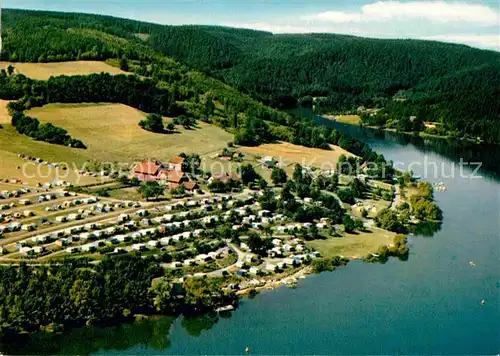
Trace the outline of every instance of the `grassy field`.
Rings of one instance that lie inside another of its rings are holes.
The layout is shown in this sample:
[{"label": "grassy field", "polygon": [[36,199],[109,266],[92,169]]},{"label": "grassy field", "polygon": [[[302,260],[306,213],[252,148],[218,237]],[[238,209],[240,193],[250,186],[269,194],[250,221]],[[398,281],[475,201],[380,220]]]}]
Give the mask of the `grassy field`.
[{"label": "grassy field", "polygon": [[332,120],[342,123],[350,124],[355,125],[359,125],[360,123],[360,116],[358,115],[323,115],[323,117]]},{"label": "grassy field", "polygon": [[178,127],[178,132],[173,134],[159,134],[146,131],[139,127],[138,123],[145,117],[145,113],[125,105],[117,104],[51,104],[43,107],[30,110],[28,114],[39,118],[41,122],[50,122],[67,130],[70,135],[83,141],[87,146],[88,150],[79,150],[88,158],[94,158],[101,161],[129,163],[146,158],[155,158],[161,160],[167,160],[172,156],[183,152],[204,155],[223,149],[232,139],[232,135],[215,126],[199,122],[198,127],[188,130]]},{"label": "grassy field", "polygon": [[282,166],[287,166],[295,164],[299,164],[326,169],[332,169],[336,167],[340,155],[352,156],[352,154],[345,150],[337,146],[330,145],[332,149],[330,150],[325,150],[300,146],[291,144],[292,143],[280,142],[282,143],[265,144],[255,147],[241,147],[242,152],[256,156],[271,156],[278,160]]},{"label": "grassy field", "polygon": [[375,228],[371,228],[370,232],[364,232],[357,234],[345,234],[344,237],[338,238],[331,238],[324,240],[316,240],[306,243],[321,253],[325,257],[330,258],[337,255],[342,255],[349,258],[359,258],[376,251],[379,246],[384,245],[388,245],[392,243],[393,239],[396,234],[391,232]]},{"label": "grassy field", "polygon": [[131,188],[126,188],[111,190],[108,192],[111,198],[125,200],[142,200],[142,195],[137,191],[139,190],[135,187],[129,187]]},{"label": "grassy field", "polygon": [[377,187],[381,189],[390,191],[392,190],[392,186],[391,184],[379,181],[372,180],[371,183]]},{"label": "grassy field", "polygon": [[7,104],[10,102],[5,100],[0,100],[0,126],[1,124],[10,123],[11,121],[11,119],[8,113],[7,106]]},{"label": "grassy field", "polygon": [[24,63],[4,62],[0,62],[0,68],[5,68],[11,65],[15,67],[15,73],[23,74],[33,79],[46,80],[52,76],[67,75],[85,75],[103,72],[113,74],[123,74],[127,73],[117,68],[109,65],[104,62],[94,61],[73,61],[69,62],[45,63]]},{"label": "grassy field", "polygon": [[[7,127],[0,130],[0,178],[19,179],[32,185],[39,183],[49,183],[56,179],[65,180],[71,182],[78,182],[78,184],[90,184],[98,181],[98,178],[79,176],[74,169],[63,170],[56,168],[50,168],[44,165],[38,164],[21,159],[12,151],[29,153],[36,156],[43,155],[47,160],[49,156],[57,158],[62,158],[65,154],[59,155],[51,150],[51,146],[47,151],[42,150],[51,145],[31,140],[16,133],[12,127]],[[58,162],[62,159],[58,159],[51,162]],[[11,143],[7,150],[3,149]],[[62,146],[61,150],[64,151],[66,148]]]},{"label": "grassy field", "polygon": [[336,121],[342,123],[357,125],[360,123],[360,116],[358,115],[337,115],[336,117]]}]

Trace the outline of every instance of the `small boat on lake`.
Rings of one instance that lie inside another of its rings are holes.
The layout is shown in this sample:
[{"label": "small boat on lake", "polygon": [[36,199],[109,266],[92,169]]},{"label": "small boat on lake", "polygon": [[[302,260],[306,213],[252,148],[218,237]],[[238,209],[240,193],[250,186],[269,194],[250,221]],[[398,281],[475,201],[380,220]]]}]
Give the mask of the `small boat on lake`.
[{"label": "small boat on lake", "polygon": [[214,310],[217,312],[231,311],[235,309],[234,308],[232,305],[228,305],[226,306],[220,307]]}]

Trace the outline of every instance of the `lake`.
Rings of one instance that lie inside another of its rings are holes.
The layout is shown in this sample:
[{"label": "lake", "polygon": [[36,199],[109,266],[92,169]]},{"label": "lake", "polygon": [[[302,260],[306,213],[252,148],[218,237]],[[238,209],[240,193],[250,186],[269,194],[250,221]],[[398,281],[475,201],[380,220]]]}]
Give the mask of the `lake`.
[{"label": "lake", "polygon": [[[478,146],[464,146],[442,140],[425,140],[318,120],[368,142],[373,149],[406,168],[411,162],[414,174],[423,174],[427,162],[427,180],[433,182],[442,181],[449,189],[445,192],[436,192],[435,197],[444,214],[444,220],[439,232],[427,231],[420,236],[409,236],[410,254],[408,261],[390,260],[385,264],[368,264],[357,261],[335,271],[312,276],[298,283],[298,289],[283,288],[262,293],[252,299],[243,299],[238,310],[225,317],[208,316],[198,319],[155,318],[137,324],[106,328],[90,328],[74,330],[62,335],[33,337],[22,345],[4,347],[0,351],[7,353],[126,355],[133,354],[153,355],[164,354],[244,354],[247,345],[251,354],[499,354],[500,347],[500,180],[494,173],[500,169],[498,148],[485,149]],[[471,177],[474,167],[465,167],[460,177],[460,156],[466,161],[485,162],[475,177]],[[471,260],[477,264],[474,268],[468,264]],[[483,307],[480,302],[483,298],[486,302]]]}]

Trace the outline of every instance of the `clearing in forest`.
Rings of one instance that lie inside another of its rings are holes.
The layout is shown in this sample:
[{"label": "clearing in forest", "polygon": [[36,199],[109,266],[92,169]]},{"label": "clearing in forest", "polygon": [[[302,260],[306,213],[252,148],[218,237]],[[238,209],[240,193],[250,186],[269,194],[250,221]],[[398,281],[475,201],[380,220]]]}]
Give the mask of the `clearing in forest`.
[{"label": "clearing in forest", "polygon": [[8,113],[7,106],[9,102],[9,101],[4,100],[0,100],[0,124],[10,123],[11,121],[11,119]]},{"label": "clearing in forest", "polygon": [[0,69],[5,69],[11,64],[15,69],[15,74],[22,74],[33,79],[42,80],[47,80],[52,76],[69,75],[85,75],[104,72],[115,75],[118,74],[127,74],[127,73],[118,68],[111,66],[104,62],[96,61],[72,61],[68,62],[44,63],[29,63],[7,62],[0,62]]},{"label": "clearing in forest", "polygon": [[288,166],[294,164],[299,164],[306,166],[316,167],[326,169],[333,169],[336,167],[339,157],[343,154],[348,157],[354,155],[338,146],[330,145],[331,150],[326,150],[301,146],[285,142],[281,142],[279,143],[265,144],[255,147],[242,147],[240,151],[257,156],[271,156],[279,162],[283,166]]},{"label": "clearing in forest", "polygon": [[[83,170],[85,162],[93,160],[100,162],[115,162],[129,164],[147,158],[153,158],[167,162],[173,156],[182,152],[199,154],[203,156],[216,151],[220,151],[233,139],[232,135],[213,125],[200,122],[194,128],[187,130],[179,126],[173,134],[160,134],[144,131],[138,124],[147,114],[128,106],[119,104],[51,104],[43,107],[30,109],[27,114],[37,118],[43,123],[49,122],[68,131],[72,137],[80,139],[87,145],[88,149],[78,149],[37,141],[27,136],[19,134],[10,123],[1,124],[0,133],[0,178],[18,178],[23,180],[22,170],[17,168],[28,162],[30,174],[35,173],[36,177],[28,181],[33,182],[46,182],[55,178],[56,172],[49,174],[45,166],[40,167],[18,157],[21,152],[28,156],[38,157],[49,162],[68,163],[71,174],[60,179],[76,182],[77,176],[72,174],[75,170]],[[80,184],[89,179],[79,179]],[[171,119],[165,118],[166,123]]]}]

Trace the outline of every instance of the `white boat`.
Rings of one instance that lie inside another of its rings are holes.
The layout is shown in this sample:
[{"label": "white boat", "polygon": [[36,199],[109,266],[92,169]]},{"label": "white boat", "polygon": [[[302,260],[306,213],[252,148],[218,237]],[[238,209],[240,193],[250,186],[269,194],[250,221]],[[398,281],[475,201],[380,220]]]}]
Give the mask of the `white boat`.
[{"label": "white boat", "polygon": [[227,305],[229,306],[227,306],[220,307],[214,310],[217,312],[230,311],[234,310],[234,307],[231,305]]}]

